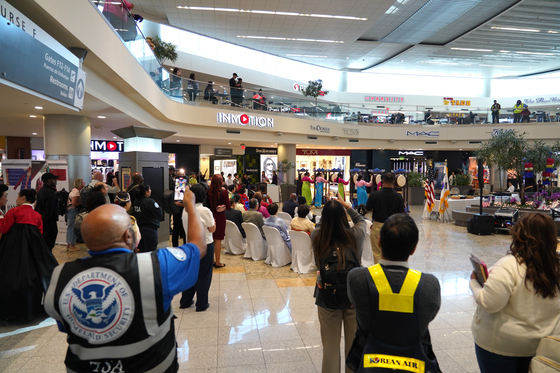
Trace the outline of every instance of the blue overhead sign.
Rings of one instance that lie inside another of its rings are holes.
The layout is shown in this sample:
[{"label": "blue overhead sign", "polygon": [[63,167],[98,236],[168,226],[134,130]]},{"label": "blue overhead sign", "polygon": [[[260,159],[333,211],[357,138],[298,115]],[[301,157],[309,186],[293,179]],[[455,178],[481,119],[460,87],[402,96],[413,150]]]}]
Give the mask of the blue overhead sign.
[{"label": "blue overhead sign", "polygon": [[8,22],[0,22],[0,49],[5,57],[0,59],[0,78],[7,80],[45,95],[75,107],[82,109],[85,90],[86,73],[75,63],[70,61],[23,30],[14,23]]}]

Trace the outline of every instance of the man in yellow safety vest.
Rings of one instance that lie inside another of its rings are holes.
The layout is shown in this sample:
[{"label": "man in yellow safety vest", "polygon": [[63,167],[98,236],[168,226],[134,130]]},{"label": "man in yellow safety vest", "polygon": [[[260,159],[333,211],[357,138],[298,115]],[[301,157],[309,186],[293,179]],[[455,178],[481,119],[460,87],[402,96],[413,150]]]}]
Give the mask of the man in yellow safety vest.
[{"label": "man in yellow safety vest", "polygon": [[432,348],[428,325],[437,316],[441,303],[440,286],[436,276],[409,269],[408,259],[415,251],[419,237],[418,229],[413,219],[405,214],[396,214],[389,217],[381,228],[379,242],[382,253],[379,263],[369,268],[356,268],[348,274],[348,295],[355,308],[358,328],[352,348],[347,358],[347,365],[353,372],[398,372],[437,373],[441,371]]},{"label": "man in yellow safety vest", "polygon": [[521,114],[525,107],[526,109],[527,105],[522,103],[521,100],[517,100],[517,102],[514,106],[513,108],[514,110],[514,123],[519,123],[521,122],[522,114]]}]

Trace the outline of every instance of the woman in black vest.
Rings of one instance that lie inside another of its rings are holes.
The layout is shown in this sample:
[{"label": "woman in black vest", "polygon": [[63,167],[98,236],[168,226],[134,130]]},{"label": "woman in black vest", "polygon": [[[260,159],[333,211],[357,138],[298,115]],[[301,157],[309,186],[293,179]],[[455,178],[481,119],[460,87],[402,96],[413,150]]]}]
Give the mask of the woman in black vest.
[{"label": "woman in black vest", "polygon": [[[339,373],[341,361],[340,352],[341,328],[344,322],[345,346],[345,356],[349,353],[357,327],[355,313],[348,298],[346,278],[349,271],[356,267],[360,267],[360,261],[364,238],[366,234],[366,223],[363,217],[351,208],[351,204],[341,200],[332,200],[327,202],[323,208],[321,221],[311,235],[312,243],[316,264],[319,269],[315,294],[323,348],[322,373]],[[350,229],[345,208],[354,222],[354,227]],[[351,371],[346,369],[347,373]]]},{"label": "woman in black vest", "polygon": [[149,252],[157,249],[158,241],[158,235],[157,231],[160,225],[160,220],[162,216],[162,210],[157,202],[150,198],[151,194],[151,187],[146,183],[144,183],[139,186],[140,190],[140,197],[134,201],[133,208],[133,215],[137,221],[142,239],[140,241],[138,248],[139,252]]}]

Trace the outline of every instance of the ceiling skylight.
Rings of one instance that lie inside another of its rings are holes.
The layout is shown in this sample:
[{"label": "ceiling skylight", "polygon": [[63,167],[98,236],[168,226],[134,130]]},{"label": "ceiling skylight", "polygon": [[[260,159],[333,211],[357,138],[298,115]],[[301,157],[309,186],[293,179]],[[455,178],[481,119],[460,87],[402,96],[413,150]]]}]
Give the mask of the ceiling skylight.
[{"label": "ceiling skylight", "polygon": [[297,16],[306,17],[339,19],[365,21],[369,18],[367,18],[339,15],[315,14],[296,13],[290,12],[273,11],[259,10],[251,10],[231,8],[217,8],[209,7],[187,6],[177,6],[178,9],[195,10],[206,11],[229,12],[249,13],[274,15]]}]

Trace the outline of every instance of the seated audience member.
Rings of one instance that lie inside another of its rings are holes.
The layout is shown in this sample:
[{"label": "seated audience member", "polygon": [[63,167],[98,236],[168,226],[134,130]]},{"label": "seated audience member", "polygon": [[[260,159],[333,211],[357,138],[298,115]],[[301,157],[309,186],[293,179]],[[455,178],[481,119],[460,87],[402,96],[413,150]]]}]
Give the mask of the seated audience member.
[{"label": "seated audience member", "polygon": [[275,203],[273,203],[268,206],[268,211],[270,215],[265,221],[263,225],[275,228],[278,230],[284,242],[291,252],[292,248],[290,237],[288,233],[288,229],[285,222],[277,216],[278,210],[278,205]]},{"label": "seated audience member", "polygon": [[[364,355],[373,354],[388,355],[389,365],[392,357],[398,353],[399,359],[406,359],[410,362],[426,366],[425,372],[441,372],[431,344],[428,325],[436,316],[440,308],[441,300],[439,280],[432,275],[409,269],[408,260],[416,249],[419,238],[418,228],[412,218],[404,214],[394,214],[386,220],[380,232],[380,243],[382,254],[379,263],[369,268],[355,268],[348,274],[348,291],[349,299],[354,305],[358,327],[354,346],[358,352],[354,355],[355,349],[350,354],[354,367],[364,369]],[[407,294],[402,294],[404,289],[413,293],[413,298],[409,299]],[[385,368],[399,370],[397,365],[390,365]],[[387,285],[380,289],[383,284]]]},{"label": "seated audience member", "polygon": [[228,194],[229,198],[231,199],[233,195],[233,194],[235,191],[235,186],[232,184],[231,184],[227,186]]},{"label": "seated audience member", "polygon": [[[231,221],[236,224],[243,238],[247,238],[244,230],[241,224],[242,224],[243,220],[243,215],[244,209],[243,212],[242,212],[235,207],[236,203],[235,201],[235,197],[230,198],[230,205],[233,207],[229,210],[224,211],[226,215],[226,219]],[[237,197],[239,198],[238,194],[236,193]]]},{"label": "seated audience member", "polygon": [[262,202],[262,194],[259,192],[258,192],[254,194],[253,198],[257,199],[259,206],[258,211],[262,214],[265,219],[269,217],[270,215],[267,210],[268,203]]},{"label": "seated audience member", "polygon": [[494,373],[527,372],[531,359],[535,355],[540,339],[546,336],[560,334],[560,257],[556,250],[558,245],[556,230],[554,223],[550,216],[539,213],[524,214],[511,230],[512,241],[508,255],[499,260],[490,270],[489,275],[483,287],[479,284],[474,273],[471,276],[470,287],[478,307],[473,320],[472,329],[478,363],[481,373]]},{"label": "seated audience member", "polygon": [[[294,215],[297,215],[298,213],[298,208],[299,206],[303,205],[307,205],[308,206],[306,197],[302,196],[299,196],[298,199],[298,207],[297,206],[294,210]],[[313,222],[314,222],[314,215],[313,215],[310,210],[309,213],[307,215],[307,219],[308,219]]]},{"label": "seated audience member", "polygon": [[515,190],[515,188],[511,182],[508,182],[508,187],[506,191],[506,192],[513,193]]},{"label": "seated audience member", "polygon": [[[249,200],[248,196],[244,193],[246,193],[246,189],[244,186],[240,184],[238,191],[238,193],[240,196],[240,202],[245,209],[245,202],[248,202]],[[245,210],[246,212],[246,209]]]},{"label": "seated audience member", "polygon": [[240,193],[234,193],[232,197],[232,198],[234,202],[231,206],[232,209],[235,209],[243,213],[246,211],[245,206],[240,202],[241,200],[241,196],[238,194]]},{"label": "seated audience member", "polygon": [[298,196],[294,193],[290,194],[290,199],[283,204],[282,211],[288,214],[293,218],[294,218],[295,214],[295,208],[297,208],[298,204],[296,200]]},{"label": "seated audience member", "polygon": [[254,198],[254,194],[258,191],[256,191],[256,186],[254,185],[252,185],[249,190],[248,193],[248,198]]},{"label": "seated audience member", "polygon": [[264,224],[264,219],[262,214],[257,210],[259,206],[257,199],[253,198],[249,202],[249,210],[243,213],[243,222],[251,223],[255,224],[260,231],[263,238],[265,238],[264,232],[262,228]]},{"label": "seated audience member", "polygon": [[314,224],[306,217],[309,213],[310,209],[308,205],[305,204],[298,207],[297,216],[292,220],[291,225],[291,229],[298,231],[303,231],[311,235],[314,229]]}]

